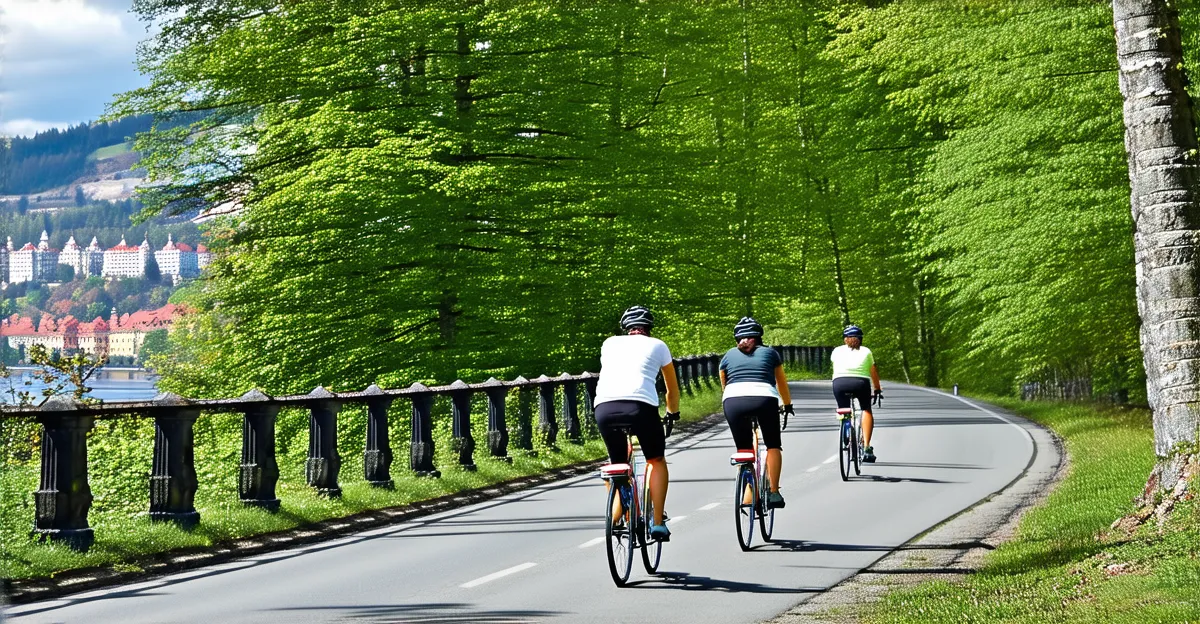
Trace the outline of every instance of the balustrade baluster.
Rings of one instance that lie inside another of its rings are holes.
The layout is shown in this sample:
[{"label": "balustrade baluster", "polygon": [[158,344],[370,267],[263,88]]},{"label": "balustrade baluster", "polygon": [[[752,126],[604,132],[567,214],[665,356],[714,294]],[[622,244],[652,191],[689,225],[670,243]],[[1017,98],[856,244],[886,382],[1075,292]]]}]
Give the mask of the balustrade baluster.
[{"label": "balustrade baluster", "polygon": [[37,415],[42,428],[40,485],[35,495],[35,520],[33,533],[43,539],[63,543],[73,550],[85,553],[94,542],[94,533],[88,522],[88,515],[93,498],[88,481],[87,464],[87,434],[94,426],[94,416],[77,412],[80,406],[71,397],[60,396],[49,399],[40,409],[47,413]]},{"label": "balustrade baluster", "polygon": [[573,444],[581,444],[583,440],[579,417],[579,409],[578,382],[572,380],[568,374],[564,373],[561,377],[562,381],[563,401],[562,405],[563,413],[563,421],[567,440]]},{"label": "balustrade baluster", "polygon": [[508,390],[503,383],[493,377],[489,379],[483,384],[488,401],[488,445],[491,456],[511,464],[512,458],[508,456],[508,448],[509,438],[506,417],[506,401]]},{"label": "balustrade baluster", "polygon": [[341,497],[342,491],[338,483],[341,461],[337,443],[337,415],[340,410],[341,405],[334,395],[322,387],[317,387],[307,397],[320,400],[310,404],[309,452],[306,463],[306,475],[307,483],[321,494],[333,498]]},{"label": "balustrade baluster", "polygon": [[473,460],[473,454],[475,447],[475,443],[471,430],[470,416],[472,395],[468,385],[461,380],[457,380],[451,385],[452,419],[452,436],[454,443],[454,449],[458,452],[460,465],[465,470],[474,472],[477,468]]},{"label": "balustrade baluster", "polygon": [[518,386],[518,427],[517,448],[525,452],[530,456],[536,456],[537,452],[534,448],[533,442],[532,423],[533,391],[527,384],[528,380],[519,375],[512,383]]},{"label": "balustrade baluster", "polygon": [[413,411],[412,415],[410,465],[412,470],[419,476],[440,477],[440,472],[436,470],[434,463],[434,444],[432,428],[432,410],[433,396],[423,384],[415,383],[408,390],[417,393],[412,395],[412,401]]},{"label": "balustrade baluster", "polygon": [[394,487],[394,482],[390,474],[390,467],[393,461],[393,454],[390,442],[388,413],[394,398],[385,394],[381,388],[373,384],[363,392],[370,397],[367,401],[367,424],[366,443],[364,453],[364,479],[373,486],[389,489]]},{"label": "balustrade baluster", "polygon": [[153,400],[169,408],[155,415],[155,438],[150,485],[150,507],[149,516],[152,521],[172,521],[185,528],[195,527],[200,521],[200,515],[195,508],[194,500],[198,485],[194,462],[194,424],[200,413],[199,409],[188,407],[188,401],[172,393],[162,393]]},{"label": "balustrade baluster", "polygon": [[598,431],[595,419],[595,402],[598,380],[598,375],[589,372],[585,372],[581,375],[584,377],[584,404],[586,412],[586,416],[585,421],[588,434],[592,437],[598,436]]},{"label": "balustrade baluster", "polygon": [[253,390],[243,395],[240,399],[246,406],[243,410],[243,443],[240,467],[239,498],[244,505],[258,507],[274,512],[280,508],[280,500],[276,497],[275,490],[279,475],[276,454],[275,427],[279,406],[270,402],[272,398],[257,390]]},{"label": "balustrade baluster", "polygon": [[557,419],[554,399],[555,385],[549,377],[542,375],[535,380],[538,384],[538,393],[539,431],[543,441],[550,449],[556,449],[557,436],[559,429]]}]

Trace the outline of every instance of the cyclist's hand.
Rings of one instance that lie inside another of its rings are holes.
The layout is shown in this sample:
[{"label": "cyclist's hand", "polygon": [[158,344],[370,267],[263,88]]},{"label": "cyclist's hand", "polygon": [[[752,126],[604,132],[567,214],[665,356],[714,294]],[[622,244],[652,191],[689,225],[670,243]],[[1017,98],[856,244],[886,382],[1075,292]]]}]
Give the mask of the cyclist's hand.
[{"label": "cyclist's hand", "polygon": [[881,406],[883,398],[883,394],[881,389],[876,389],[872,398],[872,403],[877,406]]},{"label": "cyclist's hand", "polygon": [[795,416],[794,407],[792,404],[787,404],[780,407],[780,413]]},{"label": "cyclist's hand", "polygon": [[666,413],[665,424],[665,436],[669,437],[673,429],[673,423],[679,421],[681,417],[680,412],[668,412]]}]

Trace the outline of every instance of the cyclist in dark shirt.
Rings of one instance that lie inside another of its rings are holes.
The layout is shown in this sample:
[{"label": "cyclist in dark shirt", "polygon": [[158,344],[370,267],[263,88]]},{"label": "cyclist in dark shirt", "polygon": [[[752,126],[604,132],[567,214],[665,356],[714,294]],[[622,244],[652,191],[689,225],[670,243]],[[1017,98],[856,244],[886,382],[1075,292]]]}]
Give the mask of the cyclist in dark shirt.
[{"label": "cyclist in dark shirt", "polygon": [[753,447],[753,425],[757,421],[764,443],[768,450],[766,461],[771,490],[767,496],[767,504],[774,508],[784,508],[785,502],[778,490],[782,464],[780,414],[781,410],[793,415],[790,393],[780,357],[775,350],[762,344],[763,327],[751,317],[743,317],[735,327],[734,336],[739,344],[727,352],[720,363],[720,374],[723,390],[723,409],[737,449],[758,452]]}]

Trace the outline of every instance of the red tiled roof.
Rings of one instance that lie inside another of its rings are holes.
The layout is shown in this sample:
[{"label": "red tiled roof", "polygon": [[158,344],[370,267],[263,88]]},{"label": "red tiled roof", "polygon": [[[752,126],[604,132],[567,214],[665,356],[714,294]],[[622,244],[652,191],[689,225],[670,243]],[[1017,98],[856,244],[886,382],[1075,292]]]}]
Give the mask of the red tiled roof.
[{"label": "red tiled roof", "polygon": [[183,252],[194,252],[193,248],[189,245],[185,243],[176,243],[175,246],[177,249]]},{"label": "red tiled roof", "polygon": [[207,247],[206,246],[202,244],[198,244],[196,248],[196,252],[199,253],[206,253],[209,251]]}]

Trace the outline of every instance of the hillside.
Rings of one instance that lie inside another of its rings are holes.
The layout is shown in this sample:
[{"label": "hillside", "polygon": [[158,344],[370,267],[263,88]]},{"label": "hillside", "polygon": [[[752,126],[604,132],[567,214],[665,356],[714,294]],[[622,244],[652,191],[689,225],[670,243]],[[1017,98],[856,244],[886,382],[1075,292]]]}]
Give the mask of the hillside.
[{"label": "hillside", "polygon": [[[137,164],[137,155],[130,150],[130,139],[138,133],[149,130],[153,119],[148,114],[110,122],[82,124],[63,130],[53,129],[39,133],[30,138],[16,137],[7,145],[0,144],[0,195],[9,200],[13,197],[28,196],[35,203],[50,205],[63,200],[74,200],[74,186],[83,183],[85,196],[97,199],[125,199],[129,194],[117,198],[109,188],[114,184],[96,184],[137,177],[130,172]],[[98,197],[95,192],[104,188],[110,196]],[[119,187],[132,189],[132,185],[117,183]]]}]

